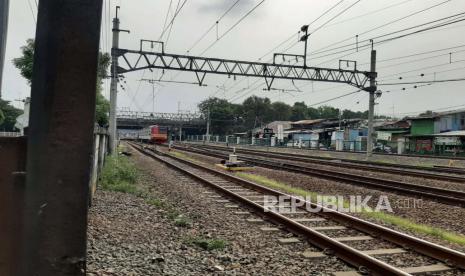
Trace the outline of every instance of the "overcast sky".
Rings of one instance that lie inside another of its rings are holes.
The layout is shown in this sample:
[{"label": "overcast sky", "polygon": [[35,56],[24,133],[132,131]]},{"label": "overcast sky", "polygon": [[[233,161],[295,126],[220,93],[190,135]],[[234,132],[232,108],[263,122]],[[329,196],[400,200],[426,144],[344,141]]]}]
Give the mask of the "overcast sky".
[{"label": "overcast sky", "polygon": [[[338,58],[357,60],[359,70],[369,70],[370,51],[366,48],[356,51],[334,54],[334,51],[312,56],[316,51],[341,40],[349,39],[333,47],[355,43],[355,37],[358,33],[360,41],[449,16],[465,11],[465,0],[360,0],[345,0],[310,26],[309,53],[309,66],[338,68]],[[266,0],[202,56],[255,61],[294,34],[294,38],[274,51],[281,52],[297,41],[297,32],[303,24],[308,24],[342,0]],[[378,65],[379,82],[387,82],[412,81],[465,78],[465,46],[401,59],[393,58],[457,46],[465,45],[465,21],[437,29],[376,45]],[[237,77],[229,79],[225,76],[207,75],[205,79],[206,87],[187,84],[163,83],[155,86],[155,103],[154,108],[156,112],[177,112],[179,106],[181,110],[195,111],[199,102],[213,95],[239,103],[251,95],[268,97],[273,101],[282,101],[291,104],[299,100],[311,105],[357,90],[349,85],[317,82],[292,82],[285,80],[275,81],[273,87],[290,91],[263,91],[262,79]],[[105,6],[103,17],[101,47],[103,51],[109,51],[111,40],[111,26],[109,18],[114,16],[114,6],[121,5],[120,17],[122,29],[130,29],[131,34],[121,33],[120,48],[138,49],[140,39],[158,40],[162,32],[170,0],[104,0]],[[379,86],[383,93],[376,108],[376,113],[401,116],[426,110],[439,110],[465,107],[465,82],[450,82],[421,86],[415,89],[413,85]],[[20,46],[24,45],[26,39],[34,37],[37,12],[34,0],[11,0],[10,6],[9,29],[3,83],[3,97],[8,100],[23,99],[29,95],[30,88],[11,63],[12,59],[20,55]],[[175,19],[168,39],[168,30],[161,39],[168,40],[165,52],[184,54],[218,19],[236,0],[187,0]],[[140,82],[142,78],[160,78],[162,71],[139,71],[126,74],[126,83],[122,83],[124,90],[120,89],[118,95],[118,107],[139,111],[152,111],[153,105],[152,97],[153,85],[147,82]],[[218,24],[218,35],[220,36],[256,5],[261,0],[241,0]],[[362,92],[325,103],[336,107],[362,111],[367,109],[368,98],[367,93]],[[201,54],[217,37],[217,30],[215,26],[189,53],[193,55]],[[166,71],[163,76],[164,80],[192,82],[196,81],[195,74],[187,72]],[[167,21],[171,21],[179,1],[181,6],[185,0],[171,0],[172,6]],[[286,53],[303,54],[303,43],[298,43]],[[352,5],[354,5],[320,29],[319,27]],[[105,97],[109,96],[108,81],[105,85]],[[415,12],[419,14],[398,20]],[[262,60],[267,61],[272,55],[267,55]],[[432,10],[420,11],[436,5]],[[21,106],[21,102],[15,102],[15,106]],[[376,30],[364,33],[379,26]]]}]

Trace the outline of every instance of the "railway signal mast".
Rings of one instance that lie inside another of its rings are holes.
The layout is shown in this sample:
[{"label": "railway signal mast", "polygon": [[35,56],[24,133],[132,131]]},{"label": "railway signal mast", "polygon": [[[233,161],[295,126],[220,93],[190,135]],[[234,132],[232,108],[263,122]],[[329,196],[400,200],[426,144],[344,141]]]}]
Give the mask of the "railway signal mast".
[{"label": "railway signal mast", "polygon": [[[358,71],[356,61],[345,61],[354,65],[353,70],[341,69],[341,61],[338,68],[331,68],[311,67],[307,66],[307,41],[310,35],[308,31],[308,25],[302,26],[301,31],[305,33],[299,40],[305,42],[304,55],[298,55],[282,53],[275,53],[273,57],[273,63],[234,60],[186,55],[170,54],[164,52],[164,41],[140,40],[140,50],[132,50],[119,48],[119,32],[125,30],[119,30],[119,18],[114,18],[112,58],[112,82],[110,100],[111,110],[116,110],[117,75],[147,69],[154,69],[186,71],[195,73],[199,85],[204,87],[204,81],[207,74],[217,74],[231,76],[239,76],[265,78],[266,90],[271,90],[274,79],[280,79],[329,82],[349,84],[359,89],[370,93],[370,99],[367,155],[371,156],[372,149],[374,101],[376,88],[376,80],[377,74],[375,70],[376,51],[372,50],[371,55],[371,71]],[[116,115],[110,111],[110,136],[112,153],[116,146]],[[295,58],[296,62],[294,65],[277,63],[276,57],[290,57]],[[143,49],[148,42],[153,50],[155,44],[161,45],[161,52],[149,51]],[[117,62],[120,57],[123,61],[121,65]],[[302,59],[304,64],[298,64]]]}]

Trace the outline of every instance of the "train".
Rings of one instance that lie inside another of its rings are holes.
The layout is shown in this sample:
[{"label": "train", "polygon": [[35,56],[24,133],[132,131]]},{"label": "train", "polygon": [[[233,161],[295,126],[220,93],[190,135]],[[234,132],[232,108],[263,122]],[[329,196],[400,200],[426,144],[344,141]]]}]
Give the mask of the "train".
[{"label": "train", "polygon": [[162,144],[167,142],[168,140],[168,127],[156,125],[152,125],[152,126],[147,127],[139,131],[137,135],[137,139],[146,142],[157,144]]}]

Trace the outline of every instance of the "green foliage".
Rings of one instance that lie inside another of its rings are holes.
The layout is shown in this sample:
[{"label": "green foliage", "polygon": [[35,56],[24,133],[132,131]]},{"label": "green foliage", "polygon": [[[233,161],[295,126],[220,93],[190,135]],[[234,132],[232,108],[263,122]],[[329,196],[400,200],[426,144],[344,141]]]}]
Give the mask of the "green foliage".
[{"label": "green foliage", "polygon": [[[303,102],[296,102],[291,106],[282,102],[271,102],[269,98],[263,98],[255,96],[251,96],[245,100],[242,104],[233,104],[224,99],[214,98],[210,98],[203,101],[198,106],[205,119],[208,117],[208,111],[210,109],[211,133],[222,135],[248,131],[253,128],[263,126],[273,121],[295,121],[307,119],[334,119],[339,117],[340,109],[329,106],[321,106],[317,108],[308,106]],[[346,109],[342,111],[342,119],[353,119],[357,118],[364,119],[368,118],[368,111],[363,112],[359,111],[356,112]]]},{"label": "green foliage", "polygon": [[22,46],[21,49],[22,56],[17,58],[13,59],[13,64],[19,69],[22,76],[28,81],[29,85],[31,84],[32,80],[33,67],[34,51],[34,41],[33,39],[29,39],[26,41],[26,45]]},{"label": "green foliage", "polygon": [[227,241],[220,239],[210,239],[198,237],[192,237],[194,238],[189,238],[187,241],[188,244],[192,244],[200,247],[205,250],[223,250],[227,245]]},{"label": "green foliage", "polygon": [[115,191],[133,194],[137,195],[141,195],[141,191],[136,188],[135,184],[139,175],[137,170],[135,166],[127,157],[123,156],[108,156],[101,174],[100,184],[102,188],[106,190]]},{"label": "green foliage", "polygon": [[174,224],[179,227],[190,227],[190,226],[192,223],[189,219],[183,216],[178,216],[178,217],[174,219]]},{"label": "green foliage", "polygon": [[[97,89],[96,102],[96,122],[101,126],[108,126],[108,116],[110,107],[109,103],[101,93],[102,89],[103,79],[108,76],[108,68],[110,64],[111,60],[109,53],[99,53],[98,67],[97,74]],[[33,69],[34,49],[34,39],[28,39],[25,45],[21,47],[21,56],[13,59],[13,64],[19,69],[21,74],[28,82],[31,86]]]},{"label": "green foliage", "polygon": [[9,101],[7,101],[0,99],[0,130],[3,131],[15,131],[15,127],[14,126],[16,122],[16,118],[23,113],[23,111],[12,106]]}]

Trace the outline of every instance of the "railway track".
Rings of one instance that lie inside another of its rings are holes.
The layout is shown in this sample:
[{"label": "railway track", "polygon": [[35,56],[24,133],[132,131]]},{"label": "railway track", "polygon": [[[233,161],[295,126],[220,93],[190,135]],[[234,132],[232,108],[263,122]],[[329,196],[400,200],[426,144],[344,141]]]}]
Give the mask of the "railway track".
[{"label": "railway track", "polygon": [[[321,258],[327,255],[334,255],[353,266],[356,273],[375,275],[409,275],[419,273],[462,273],[465,268],[465,254],[370,222],[333,210],[318,205],[264,186],[189,161],[165,154],[154,149],[130,143],[138,151],[171,167],[214,189],[218,192],[251,209],[258,215],[294,233],[298,234],[310,243],[321,249]],[[265,205],[265,196],[283,196],[300,205],[307,204],[317,211],[310,212],[303,208],[294,213],[266,210]],[[381,257],[393,254],[413,254],[423,261],[426,257],[424,265],[405,267],[395,267]],[[362,241],[375,244],[372,250],[365,251],[357,250],[349,244],[354,241]],[[382,240],[381,244],[389,242],[390,248],[382,248],[376,247],[376,243]],[[340,236],[341,231],[347,231],[352,234]],[[335,234],[331,234],[331,230],[338,230]],[[299,217],[293,217],[296,213]]]},{"label": "railway track", "polygon": [[[337,181],[349,184],[378,189],[401,194],[424,198],[440,202],[445,204],[459,206],[465,206],[465,192],[415,184],[410,183],[371,177],[325,169],[315,168],[289,163],[289,159],[285,162],[268,160],[260,158],[256,156],[250,157],[243,155],[238,155],[239,159],[257,166],[303,174]],[[210,156],[223,159],[228,159],[227,153],[203,149],[186,147],[174,146],[177,149]]]},{"label": "railway track", "polygon": [[[437,174],[440,173],[444,173],[460,175],[465,175],[465,170],[456,168],[436,167],[426,167],[410,165],[394,164],[385,164],[359,160],[336,159],[331,157],[309,156],[299,154],[272,152],[270,152],[259,150],[236,148],[236,153],[249,153],[259,154],[265,157],[285,159],[293,158],[291,160],[312,164],[316,164],[347,168],[361,170],[389,173],[401,175],[427,178],[461,183],[465,183],[465,177],[451,175]],[[192,146],[200,148],[207,148],[217,150],[222,150],[226,151],[229,149],[221,146],[201,145],[197,145],[193,144]]]}]

